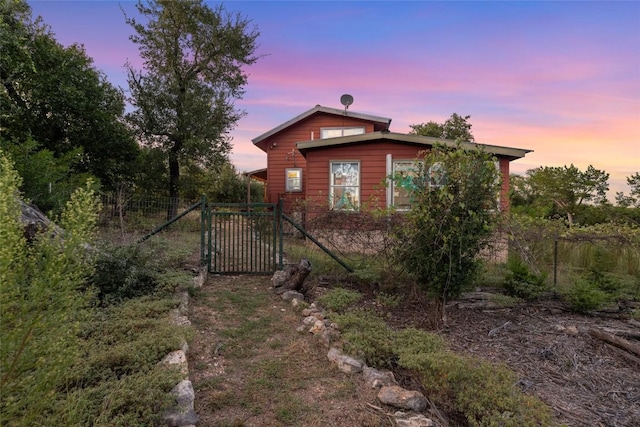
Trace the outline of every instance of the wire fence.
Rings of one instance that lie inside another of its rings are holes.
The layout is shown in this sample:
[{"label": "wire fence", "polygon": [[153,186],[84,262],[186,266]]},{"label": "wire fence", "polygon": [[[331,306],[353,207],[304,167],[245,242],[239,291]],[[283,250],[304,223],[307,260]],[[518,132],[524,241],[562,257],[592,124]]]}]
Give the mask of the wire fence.
[{"label": "wire fence", "polygon": [[[104,229],[117,232],[122,235],[137,235],[149,232],[169,219],[169,211],[172,206],[176,207],[176,215],[182,212],[199,201],[178,198],[173,200],[169,197],[149,194],[133,195],[127,195],[115,193],[100,194],[102,209],[100,215],[100,224]],[[200,231],[200,210],[196,209],[174,224],[171,229],[185,231]]]}]

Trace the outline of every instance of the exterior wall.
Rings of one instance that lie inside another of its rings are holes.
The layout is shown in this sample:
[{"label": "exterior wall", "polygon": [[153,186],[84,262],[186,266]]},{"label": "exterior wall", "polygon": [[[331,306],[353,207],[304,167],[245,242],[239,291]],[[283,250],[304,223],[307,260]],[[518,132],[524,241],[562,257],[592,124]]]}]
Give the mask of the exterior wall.
[{"label": "exterior wall", "polygon": [[[305,194],[309,202],[323,206],[327,206],[329,198],[330,178],[330,161],[360,161],[360,194],[361,206],[365,205],[371,207],[383,208],[387,206],[386,193],[384,182],[387,175],[387,154],[391,154],[394,160],[414,160],[425,147],[407,144],[403,145],[395,143],[382,141],[365,144],[355,144],[308,150],[306,157],[307,165],[305,187]],[[509,160],[505,158],[500,158],[500,169],[502,180],[502,186],[500,200],[501,209],[506,212],[509,208],[508,194],[509,190]]]},{"label": "exterior wall", "polygon": [[[327,127],[347,127],[354,126],[365,127],[365,133],[374,132],[374,123],[346,116],[320,113],[313,115],[278,133],[260,142],[258,146],[267,153],[267,179],[268,185],[266,202],[275,203],[282,197],[285,204],[285,212],[290,212],[297,201],[304,200],[306,195],[305,190],[308,177],[306,160],[296,148],[296,143],[320,138],[320,129]],[[294,167],[302,168],[302,192],[286,193],[286,186],[285,169]]]},{"label": "exterior wall", "polygon": [[360,162],[360,193],[361,205],[382,208],[386,207],[386,189],[383,184],[387,174],[386,155],[391,153],[394,160],[411,160],[416,158],[418,154],[425,147],[410,145],[402,145],[381,141],[363,145],[355,144],[318,149],[307,152],[307,175],[306,192],[308,200],[319,204],[328,203],[330,180],[330,162],[343,160]]}]

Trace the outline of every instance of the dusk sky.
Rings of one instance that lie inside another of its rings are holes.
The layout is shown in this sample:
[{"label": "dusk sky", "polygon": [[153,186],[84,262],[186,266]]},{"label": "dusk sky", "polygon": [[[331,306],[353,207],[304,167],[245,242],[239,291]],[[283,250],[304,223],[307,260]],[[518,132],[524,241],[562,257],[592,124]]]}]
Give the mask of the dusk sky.
[{"label": "dusk sky", "polygon": [[[244,98],[236,103],[247,113],[232,133],[234,149],[230,158],[240,172],[266,167],[266,154],[253,145],[250,140],[319,104],[342,109],[339,97],[347,92],[355,98],[349,110],[392,118],[390,131],[407,133],[410,125],[431,121],[444,122],[453,112],[469,116],[476,142],[535,150],[510,165],[514,174],[539,166],[561,166],[573,163],[583,171],[590,164],[609,173],[611,191],[629,191],[625,178],[640,170],[640,2],[546,2],[308,1],[225,1],[226,10],[239,12],[252,21],[260,33],[258,53],[264,57],[248,69],[249,79]],[[135,16],[134,1],[32,1],[33,16],[40,15],[63,46],[79,42],[112,84],[128,89],[123,65],[127,60],[140,67],[137,47],[128,38],[132,31],[124,22],[123,12]]]}]

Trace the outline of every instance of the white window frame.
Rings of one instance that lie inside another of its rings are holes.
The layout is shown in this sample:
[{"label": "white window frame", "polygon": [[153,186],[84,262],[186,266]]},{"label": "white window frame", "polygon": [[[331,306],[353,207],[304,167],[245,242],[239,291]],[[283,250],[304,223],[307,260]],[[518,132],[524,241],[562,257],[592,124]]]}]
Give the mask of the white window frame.
[{"label": "white window frame", "polygon": [[364,134],[366,130],[364,126],[361,127],[357,126],[352,126],[348,127],[324,127],[320,129],[320,138],[322,139],[338,137],[355,135]]},{"label": "white window frame", "polygon": [[286,189],[285,187],[286,192],[303,192],[302,183],[302,168],[285,168],[285,183]]},{"label": "white window frame", "polygon": [[414,172],[416,178],[419,171],[415,169],[422,162],[416,160],[402,159],[391,159],[391,175],[392,179],[390,180],[391,184],[391,191],[389,192],[390,200],[389,206],[393,207],[399,211],[408,211],[411,209],[411,205],[403,206],[397,206],[396,193],[401,190],[406,191],[406,190],[401,188],[397,188],[396,176],[399,171],[398,165],[406,166],[402,168],[409,172]]},{"label": "white window frame", "polygon": [[[336,210],[356,210],[360,207],[361,163],[359,160],[333,160],[329,162],[329,200],[330,208]],[[346,164],[350,168],[357,167],[357,174],[350,176],[351,180],[355,178],[355,182],[349,182],[336,184],[336,175],[334,171],[339,164],[342,169]],[[335,193],[340,189],[339,196]]]}]

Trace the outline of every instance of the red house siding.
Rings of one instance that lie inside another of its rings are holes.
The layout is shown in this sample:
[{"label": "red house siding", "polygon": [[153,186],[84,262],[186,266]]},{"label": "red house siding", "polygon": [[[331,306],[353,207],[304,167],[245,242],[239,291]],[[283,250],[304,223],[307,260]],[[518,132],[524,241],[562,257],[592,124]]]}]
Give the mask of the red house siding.
[{"label": "red house siding", "polygon": [[[365,133],[374,132],[374,123],[359,119],[323,113],[318,113],[303,120],[295,125],[285,129],[261,141],[257,144],[263,151],[267,152],[267,177],[268,185],[266,202],[275,203],[282,198],[285,204],[285,211],[291,211],[291,207],[295,205],[296,201],[305,199],[306,193],[305,189],[308,178],[306,169],[307,161],[296,148],[297,142],[315,139],[320,139],[321,128],[336,127],[365,127]],[[294,167],[303,168],[302,179],[303,191],[286,193],[286,184],[285,169]]]},{"label": "red house siding", "polygon": [[[404,145],[395,143],[381,141],[364,144],[355,144],[343,146],[324,147],[320,149],[310,150],[306,153],[307,168],[306,172],[307,178],[304,184],[307,200],[322,205],[328,203],[330,187],[330,162],[335,161],[360,161],[360,195],[361,205],[383,208],[387,206],[386,193],[384,182],[387,175],[387,154],[391,154],[393,160],[412,160],[417,158],[419,153],[424,150],[424,146],[417,146],[409,144]],[[502,176],[501,205],[503,210],[508,209],[509,171],[509,160],[503,157],[500,161],[500,171]]]}]

